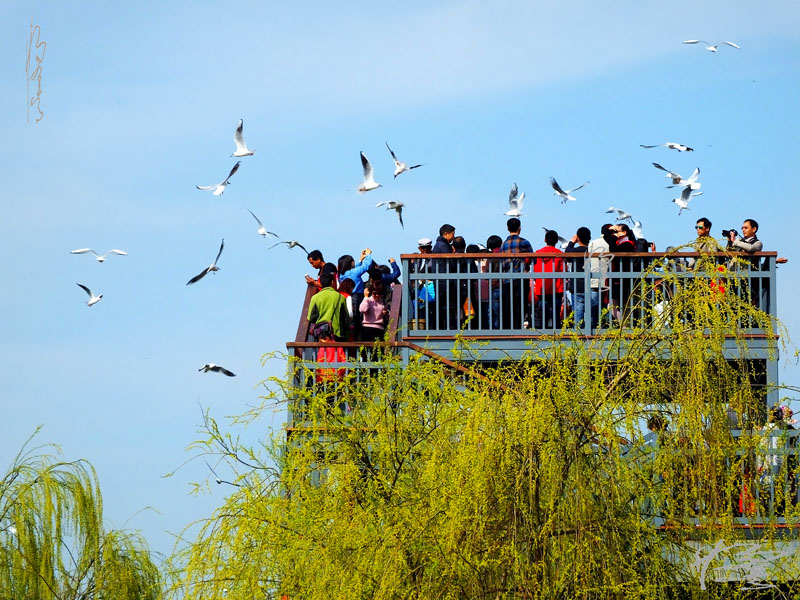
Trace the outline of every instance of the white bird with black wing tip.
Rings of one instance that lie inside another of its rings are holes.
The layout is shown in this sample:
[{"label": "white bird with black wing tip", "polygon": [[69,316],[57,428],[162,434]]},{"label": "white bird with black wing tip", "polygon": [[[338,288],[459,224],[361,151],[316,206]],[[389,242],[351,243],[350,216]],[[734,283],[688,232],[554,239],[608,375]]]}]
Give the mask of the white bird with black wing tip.
[{"label": "white bird with black wing tip", "polygon": [[669,142],[665,142],[667,143],[652,145],[646,145],[640,144],[640,147],[644,148],[649,149],[660,147],[665,147],[676,150],[680,152],[692,152],[693,148],[687,146],[679,143]]},{"label": "white bird with black wing tip", "polygon": [[243,137],[243,119],[240,119],[234,134],[234,140],[236,147],[236,151],[230,156],[235,157],[241,157],[252,156],[255,151],[248,149]]},{"label": "white bird with black wing tip", "polygon": [[555,179],[551,176],[550,181],[551,185],[554,190],[554,194],[562,198],[561,202],[563,205],[567,201],[576,201],[576,198],[571,195],[571,193],[581,189],[590,182],[588,181],[577,187],[566,190],[563,190]]},{"label": "white bird with black wing tip", "polygon": [[190,285],[196,283],[208,274],[208,273],[213,272],[220,270],[216,263],[219,259],[224,247],[224,240],[223,238],[217,255],[212,264],[200,273],[189,280],[186,285]]},{"label": "white bird with black wing tip", "polygon": [[679,207],[679,212],[679,217],[683,210],[689,210],[689,203],[692,199],[692,198],[703,194],[703,192],[693,192],[689,186],[686,186],[683,190],[680,197],[672,200],[672,202],[676,203]]},{"label": "white bird with black wing tip", "polygon": [[387,149],[388,149],[391,155],[395,165],[394,178],[403,173],[419,167],[424,166],[424,164],[418,164],[410,166],[406,163],[399,161],[396,156],[392,149],[388,146],[388,142],[386,142]]},{"label": "white bird with black wing tip", "polygon": [[509,210],[503,214],[513,217],[519,217],[524,216],[522,212],[523,208],[525,193],[523,192],[520,194],[516,183],[514,183],[510,189],[509,198]]},{"label": "white bird with black wing tip", "polygon": [[378,207],[385,205],[387,206],[386,210],[395,210],[402,228],[404,229],[404,225],[402,215],[402,211],[405,205],[403,202],[393,201],[388,201],[384,202],[380,202],[375,205]]},{"label": "white bird with black wing tip", "polygon": [[630,220],[633,224],[633,219],[631,214],[621,209],[611,206],[604,212],[608,213],[612,213],[616,212],[617,214],[616,220],[619,221]]},{"label": "white bird with black wing tip", "polygon": [[268,249],[271,249],[279,245],[284,244],[291,250],[295,247],[300,247],[307,254],[309,253],[304,246],[298,242],[293,240],[287,241],[280,241],[273,245]]},{"label": "white bird with black wing tip", "polygon": [[97,253],[97,252],[90,248],[83,248],[71,251],[71,254],[81,254],[90,253],[94,255],[96,259],[99,263],[103,263],[110,254],[122,256],[127,256],[127,252],[117,249],[112,249],[105,253],[101,255]]},{"label": "white bird with black wing tip", "polygon": [[213,193],[214,196],[219,196],[223,194],[226,187],[230,184],[229,179],[236,173],[242,161],[238,161],[231,170],[229,174],[223,181],[218,184],[209,186],[196,186],[197,189],[205,191],[210,190],[214,190]]},{"label": "white bird with black wing tip", "polygon": [[693,191],[698,189],[703,185],[697,181],[700,171],[698,166],[688,178],[684,179],[682,175],[669,170],[657,163],[653,162],[653,166],[656,168],[666,172],[666,177],[672,180],[673,185],[666,187],[670,188],[678,186],[689,186]]},{"label": "white bird with black wing tip", "polygon": [[257,233],[263,237],[267,237],[268,235],[274,237],[279,237],[274,233],[266,230],[262,223],[256,215],[248,208],[247,209],[250,213],[258,224],[258,228]]},{"label": "white bird with black wing tip", "polygon": [[382,185],[375,182],[373,169],[369,161],[362,151],[360,155],[363,171],[363,180],[361,185],[357,189],[358,193],[363,193],[382,187]]},{"label": "white bird with black wing tip", "polygon": [[229,370],[219,365],[212,363],[207,363],[197,371],[202,372],[209,372],[209,371],[222,374],[234,378],[235,374]]},{"label": "white bird with black wing tip", "polygon": [[87,304],[90,307],[97,303],[104,296],[102,294],[95,296],[89,288],[79,283],[75,283],[86,292],[89,297]]},{"label": "white bird with black wing tip", "polygon": [[741,49],[740,46],[730,41],[723,41],[713,45],[706,41],[702,40],[684,40],[682,44],[705,44],[705,49],[716,54],[718,46],[722,45],[726,45],[736,49]]}]

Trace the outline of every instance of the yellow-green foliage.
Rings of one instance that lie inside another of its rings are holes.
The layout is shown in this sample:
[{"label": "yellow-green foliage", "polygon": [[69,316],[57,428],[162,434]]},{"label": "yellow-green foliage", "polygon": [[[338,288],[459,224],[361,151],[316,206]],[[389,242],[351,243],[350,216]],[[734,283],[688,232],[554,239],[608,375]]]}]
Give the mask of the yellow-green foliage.
[{"label": "yellow-green foliage", "polygon": [[[699,595],[696,573],[666,557],[688,539],[733,540],[739,535],[734,518],[746,468],[759,449],[755,424],[763,422],[764,389],[751,385],[748,362],[726,358],[726,346],[747,347],[741,324],[771,334],[776,324],[740,297],[736,274],[709,262],[703,277],[684,279],[666,272],[664,279],[673,289],[668,309],[656,312],[642,303],[635,307],[638,329],[617,330],[593,342],[562,338],[557,344],[534,346],[523,360],[480,366],[464,361],[465,374],[417,354],[406,364],[388,353],[370,376],[295,388],[280,380],[253,418],[274,398],[287,400],[300,424],[261,455],[250,448],[244,456],[209,418],[209,436],[201,444],[228,457],[243,470],[230,497],[203,526],[197,539],[177,556],[184,577],[176,592],[190,598],[293,598],[656,598]],[[657,414],[670,426],[655,441],[644,424]],[[728,405],[736,410],[744,426],[741,440],[731,436]],[[728,598],[743,592],[730,585],[702,593]],[[757,518],[774,523],[774,515],[761,508]],[[633,296],[648,298],[650,291],[643,286]],[[292,370],[308,368],[292,358]],[[314,381],[310,373],[300,375],[298,381]],[[790,504],[787,520],[796,518]]]},{"label": "yellow-green foliage", "polygon": [[102,522],[102,503],[96,475],[92,467],[84,461],[64,462],[47,455],[36,454],[39,448],[27,451],[23,447],[0,482],[0,600],[154,600],[162,596],[162,578],[157,567],[152,561],[143,540],[133,533],[121,531],[105,531]]}]

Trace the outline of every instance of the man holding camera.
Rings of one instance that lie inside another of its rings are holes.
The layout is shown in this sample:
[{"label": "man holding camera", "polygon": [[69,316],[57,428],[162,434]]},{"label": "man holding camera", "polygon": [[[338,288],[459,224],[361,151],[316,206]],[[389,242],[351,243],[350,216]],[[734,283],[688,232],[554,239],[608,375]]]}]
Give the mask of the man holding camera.
[{"label": "man holding camera", "polygon": [[[727,250],[733,252],[742,252],[749,255],[762,251],[763,245],[757,237],[758,223],[752,219],[745,219],[742,225],[742,234],[741,238],[736,230],[722,230],[723,235],[728,239]],[[750,292],[751,302],[754,306],[768,311],[767,282],[754,275],[750,282]],[[750,263],[749,271],[760,271],[761,257],[750,256],[743,259]],[[729,266],[730,270],[735,270],[737,266],[734,259]]]},{"label": "man holding camera", "polygon": [[[757,238],[758,224],[754,219],[745,219],[742,225],[742,236],[739,238],[737,230],[723,230],[723,235],[728,238],[727,249],[730,251],[739,251],[750,254],[763,251],[763,243]],[[751,264],[751,270],[759,270],[760,263],[760,259],[752,257],[747,259]]]}]

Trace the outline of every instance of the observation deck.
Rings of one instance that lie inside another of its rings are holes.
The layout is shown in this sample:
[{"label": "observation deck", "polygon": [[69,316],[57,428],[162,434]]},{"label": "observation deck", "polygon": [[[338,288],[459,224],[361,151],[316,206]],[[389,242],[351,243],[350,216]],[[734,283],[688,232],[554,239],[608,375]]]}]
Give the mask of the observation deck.
[{"label": "observation deck", "polygon": [[[764,408],[779,403],[776,252],[765,252],[748,255],[685,252],[600,255],[537,253],[401,254],[402,284],[394,284],[386,330],[386,341],[375,346],[397,355],[405,365],[414,354],[440,362],[466,377],[481,376],[478,366],[551,357],[553,348],[587,347],[595,358],[612,363],[625,355],[627,346],[647,337],[655,359],[670,360],[675,333],[714,338],[726,361],[742,361]],[[710,507],[710,500],[687,503],[676,527],[674,512],[667,518],[663,506],[644,507],[641,516],[667,536],[683,540],[685,553],[674,559],[682,565],[712,564],[716,581],[751,580],[741,565],[769,549],[792,560],[780,564],[800,578],[800,532],[796,515],[800,502],[800,476],[797,430],[759,430],[752,421],[741,430],[731,423],[718,477],[733,482],[730,494],[718,501],[717,514],[724,514],[726,531],[749,543],[731,542],[723,548],[713,524],[702,513]],[[358,342],[318,343],[309,336],[308,305],[316,289],[308,286],[295,340],[288,343],[291,384],[311,399],[317,390],[336,388],[335,402],[382,365]],[[644,421],[636,442],[619,441],[623,457],[646,471],[660,452],[662,462],[677,470],[708,451],[703,442],[687,445],[679,430],[672,432],[671,448],[657,433],[645,434]],[[324,436],[319,425],[307,421],[302,403],[290,403],[287,437]],[[320,348],[342,347],[346,359],[331,363],[320,360]],[[342,403],[341,412],[345,424],[359,408]],[[576,307],[584,305],[583,319],[576,318]],[[779,579],[765,571],[762,582]],[[730,559],[717,558],[724,551]]]},{"label": "observation deck", "polygon": [[[691,252],[606,254],[593,256],[587,254],[535,252],[531,253],[401,254],[401,276],[405,284],[394,284],[384,345],[407,360],[415,352],[449,363],[477,362],[490,364],[544,354],[555,345],[590,345],[596,355],[609,359],[611,352],[624,354],[627,343],[632,343],[644,333],[665,340],[655,351],[666,359],[670,353],[668,338],[676,319],[685,325],[695,319],[692,307],[681,301],[682,292],[692,285],[708,288],[710,305],[734,302],[752,307],[773,318],[777,315],[776,251],[742,255]],[[768,405],[777,402],[778,362],[775,320],[739,318],[730,324],[730,334],[725,336],[723,351],[726,358],[750,360],[755,384],[763,388]],[[308,286],[294,342],[286,343],[289,352],[313,371],[320,345],[309,335],[308,306],[315,289]],[[353,359],[342,366],[348,369],[368,367],[354,357],[362,342],[336,343]],[[576,324],[576,306],[584,305],[584,318]],[[742,258],[733,264],[732,255]]]}]

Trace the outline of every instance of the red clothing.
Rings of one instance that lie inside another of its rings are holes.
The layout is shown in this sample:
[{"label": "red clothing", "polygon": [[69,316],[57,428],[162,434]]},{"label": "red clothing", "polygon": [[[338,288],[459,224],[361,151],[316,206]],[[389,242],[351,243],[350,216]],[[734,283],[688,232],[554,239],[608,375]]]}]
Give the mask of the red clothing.
[{"label": "red clothing", "polygon": [[[564,288],[564,279],[534,279],[534,297],[541,298],[543,294],[552,295],[554,290],[558,294],[563,294]],[[554,256],[553,258],[547,257],[546,258],[536,257],[533,272],[547,273],[560,272],[565,272],[565,262],[564,258]],[[545,252],[563,255],[562,251],[552,246],[546,246],[536,251],[539,254]]]},{"label": "red clothing", "polygon": [[[339,346],[330,345],[318,348],[317,362],[321,364],[326,363],[340,363],[347,362],[347,357],[343,348]],[[343,380],[345,373],[345,368],[340,368],[336,369],[328,367],[317,367],[315,372],[317,384],[330,381],[339,381]]]}]

